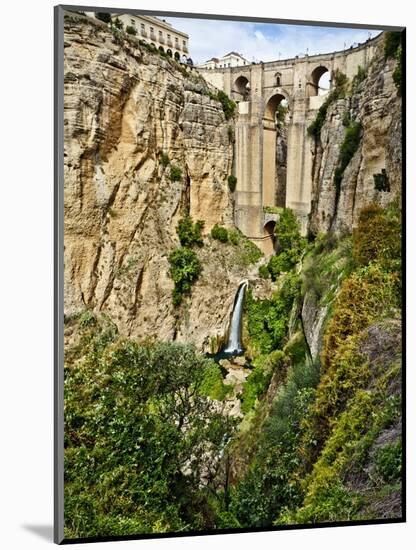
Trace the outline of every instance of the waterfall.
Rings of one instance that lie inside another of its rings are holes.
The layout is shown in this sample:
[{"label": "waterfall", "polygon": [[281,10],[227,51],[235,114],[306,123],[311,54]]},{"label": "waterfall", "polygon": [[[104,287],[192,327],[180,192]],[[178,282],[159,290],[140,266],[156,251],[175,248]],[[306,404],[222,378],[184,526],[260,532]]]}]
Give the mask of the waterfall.
[{"label": "waterfall", "polygon": [[249,284],[246,280],[240,283],[235,299],[230,326],[228,342],[227,345],[223,351],[224,354],[237,355],[243,352],[241,341],[241,325],[243,309],[245,290]]}]

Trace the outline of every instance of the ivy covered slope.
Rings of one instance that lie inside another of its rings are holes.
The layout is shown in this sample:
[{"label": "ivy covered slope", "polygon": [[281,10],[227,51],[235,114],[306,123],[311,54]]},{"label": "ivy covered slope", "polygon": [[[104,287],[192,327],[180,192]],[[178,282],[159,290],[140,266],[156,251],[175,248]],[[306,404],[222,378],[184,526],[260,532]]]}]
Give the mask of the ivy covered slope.
[{"label": "ivy covered slope", "polygon": [[[400,209],[395,201],[384,209],[372,204],[361,212],[358,226],[351,237],[338,241],[325,237],[308,246],[304,260],[307,270],[301,272],[302,286],[286,305],[286,316],[279,314],[278,319],[286,319],[286,330],[281,331],[271,312],[275,306],[281,312],[281,301],[287,294],[287,286],[296,276],[293,271],[282,275],[281,292],[270,303],[262,304],[263,329],[269,338],[255,329],[251,334],[261,353],[254,360],[255,368],[247,380],[242,397],[247,415],[235,439],[234,450],[234,482],[229,509],[236,521],[243,527],[401,517],[401,314]],[[318,301],[328,306],[321,351],[313,361],[296,320],[297,300],[314,286],[314,274],[321,282]],[[248,301],[248,323],[257,326],[257,312]],[[321,276],[328,273],[323,283]],[[249,463],[243,463],[248,455]]]}]

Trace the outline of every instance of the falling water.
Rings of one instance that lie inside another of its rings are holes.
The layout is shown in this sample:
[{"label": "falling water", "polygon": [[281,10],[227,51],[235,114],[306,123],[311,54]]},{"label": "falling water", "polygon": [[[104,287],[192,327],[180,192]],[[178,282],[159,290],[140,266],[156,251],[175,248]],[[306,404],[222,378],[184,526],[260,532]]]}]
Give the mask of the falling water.
[{"label": "falling water", "polygon": [[248,282],[244,280],[239,286],[236,296],[233,309],[229,334],[229,337],[227,345],[223,351],[224,354],[237,355],[243,352],[241,341],[241,326],[245,289],[247,288]]}]

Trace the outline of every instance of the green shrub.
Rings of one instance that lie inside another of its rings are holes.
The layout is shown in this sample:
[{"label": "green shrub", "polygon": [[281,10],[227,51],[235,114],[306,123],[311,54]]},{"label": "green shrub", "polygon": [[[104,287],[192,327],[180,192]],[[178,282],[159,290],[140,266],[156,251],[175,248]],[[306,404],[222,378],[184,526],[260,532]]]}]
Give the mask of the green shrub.
[{"label": "green shrub", "polygon": [[397,89],[398,93],[398,95],[401,95],[402,91],[402,49],[403,48],[399,47],[396,53],[396,58],[397,64],[393,72],[392,77]]},{"label": "green shrub", "polygon": [[394,58],[397,52],[401,45],[401,32],[385,32],[384,52],[384,56],[386,60],[389,58]]},{"label": "green shrub", "polygon": [[123,30],[123,22],[117,17],[113,22],[113,24],[117,29],[122,30]]},{"label": "green shrub", "polygon": [[79,323],[82,328],[85,328],[93,326],[96,324],[96,318],[93,312],[89,310],[86,310],[86,311],[82,313],[79,319]]},{"label": "green shrub", "polygon": [[127,25],[125,30],[127,34],[135,36],[136,34],[137,36],[137,32],[136,28],[130,25]]},{"label": "green shrub", "polygon": [[315,120],[308,126],[307,131],[308,135],[312,137],[316,140],[320,139],[321,130],[325,122],[328,109],[336,100],[344,98],[346,93],[346,88],[348,80],[345,74],[339,71],[334,71],[333,75],[334,89],[329,92],[324,102],[318,110]]},{"label": "green shrub", "polygon": [[294,300],[299,297],[300,291],[300,277],[292,273],[286,275],[281,289],[275,292],[271,300],[254,300],[250,288],[246,296],[247,326],[251,345],[261,353],[266,354],[283,346],[287,337],[287,331],[290,314]]},{"label": "green shrub", "polygon": [[212,228],[211,230],[211,234],[212,238],[219,241],[224,243],[228,241],[228,232],[226,228],[218,226],[216,223]]},{"label": "green shrub", "polygon": [[228,178],[228,185],[231,192],[234,192],[236,188],[237,180],[236,176],[232,175],[229,175]]},{"label": "green shrub", "polygon": [[219,90],[217,94],[216,99],[221,103],[222,107],[226,120],[228,120],[234,116],[236,105],[236,103],[229,98],[226,93],[221,90]]},{"label": "green shrub", "polygon": [[160,153],[160,162],[165,169],[170,163],[169,155],[166,153],[162,151]]},{"label": "green shrub", "polygon": [[235,141],[235,131],[233,126],[229,125],[227,129],[229,141],[232,143],[236,142]]},{"label": "green shrub", "polygon": [[174,305],[178,305],[182,302],[183,296],[190,294],[192,285],[197,279],[202,269],[199,259],[193,250],[183,247],[174,250],[169,256],[170,270],[170,274],[175,284],[172,297]]},{"label": "green shrub", "polygon": [[353,78],[352,83],[352,91],[355,92],[361,82],[363,82],[367,76],[366,70],[363,67],[359,66],[356,74]]},{"label": "green shrub", "polygon": [[195,244],[199,246],[203,246],[203,240],[201,232],[204,225],[204,220],[199,220],[193,224],[192,218],[188,215],[183,218],[179,220],[178,225],[176,229],[181,245],[185,247],[191,247]]},{"label": "green shrub", "polygon": [[171,164],[170,169],[170,176],[169,176],[172,182],[179,181],[182,179],[182,171],[179,166]]},{"label": "green shrub", "polygon": [[200,390],[202,395],[205,395],[211,398],[219,401],[223,401],[232,390],[232,386],[224,384],[220,369],[218,365],[212,362],[212,363],[206,370],[203,377]]},{"label": "green shrub", "polygon": [[349,163],[358,149],[361,140],[362,128],[361,123],[357,121],[352,121],[345,131],[344,139],[341,145],[337,168],[335,169],[334,178],[334,183],[338,191],[340,188],[344,172]]},{"label": "green shrub", "polygon": [[[207,447],[217,456],[224,450],[224,436],[233,434],[233,425],[209,400],[203,393],[203,386],[213,363],[195,352],[194,347],[173,343],[139,343],[118,338],[104,345],[99,352],[90,343],[81,350],[79,359],[65,365],[65,432],[65,537],[83,537],[207,529],[212,527],[212,513],[205,492],[200,486],[201,475],[215,476],[215,465],[205,457]],[[101,338],[98,328],[90,337],[90,342]],[[183,464],[190,464],[189,473],[183,473]]]},{"label": "green shrub", "polygon": [[228,232],[228,236],[230,243],[236,246],[239,244],[240,239],[238,230],[232,229],[231,228]]},{"label": "green shrub", "polygon": [[268,266],[269,265],[261,265],[259,268],[259,276],[264,279],[266,279],[270,277],[270,272]]},{"label": "green shrub", "polygon": [[400,478],[402,470],[402,446],[401,441],[398,441],[384,446],[379,449],[375,458],[376,471],[385,482],[391,482]]},{"label": "green shrub", "polygon": [[111,21],[111,14],[106,12],[96,12],[95,15],[96,18],[101,21],[105,23],[110,23]]}]

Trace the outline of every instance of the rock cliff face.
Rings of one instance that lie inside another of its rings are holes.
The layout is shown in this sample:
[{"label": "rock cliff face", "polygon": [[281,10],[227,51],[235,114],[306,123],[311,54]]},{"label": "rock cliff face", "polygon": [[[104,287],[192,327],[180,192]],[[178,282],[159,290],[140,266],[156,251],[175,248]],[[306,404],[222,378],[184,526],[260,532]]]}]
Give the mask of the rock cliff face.
[{"label": "rock cliff face", "polygon": [[[64,184],[65,214],[65,314],[70,315],[87,308],[107,313],[118,326],[120,333],[127,336],[154,336],[160,339],[182,339],[195,342],[198,347],[207,350],[210,337],[224,332],[238,282],[247,275],[247,266],[232,265],[219,254],[211,254],[208,246],[197,253],[205,255],[203,272],[193,291],[192,310],[179,315],[171,301],[173,283],[169,275],[168,254],[179,245],[175,227],[188,208],[194,220],[204,219],[206,233],[215,223],[231,226],[233,213],[232,196],[228,188],[227,177],[231,172],[232,154],[229,126],[219,102],[210,98],[207,84],[194,72],[139,45],[138,41],[117,39],[103,23],[75,14],[67,14],[65,18],[64,53],[65,75],[64,110],[65,120]],[[207,295],[208,286],[216,291]]]},{"label": "rock cliff face", "polygon": [[[392,77],[396,61],[384,59],[383,42],[379,42],[378,50],[368,69],[366,78],[357,86],[351,97],[338,100],[331,104],[328,110],[326,119],[321,131],[321,138],[314,151],[313,197],[309,226],[312,233],[326,232],[331,228],[337,234],[350,231],[356,225],[360,209],[371,203],[385,205],[401,192],[401,167],[402,155],[401,132],[401,101]],[[338,198],[334,182],[334,172],[337,166],[339,154],[345,131],[343,124],[344,115],[349,115],[362,124],[362,137],[358,149],[345,170]],[[386,170],[391,188],[390,192],[375,190],[374,175],[381,173],[382,169]]]}]

